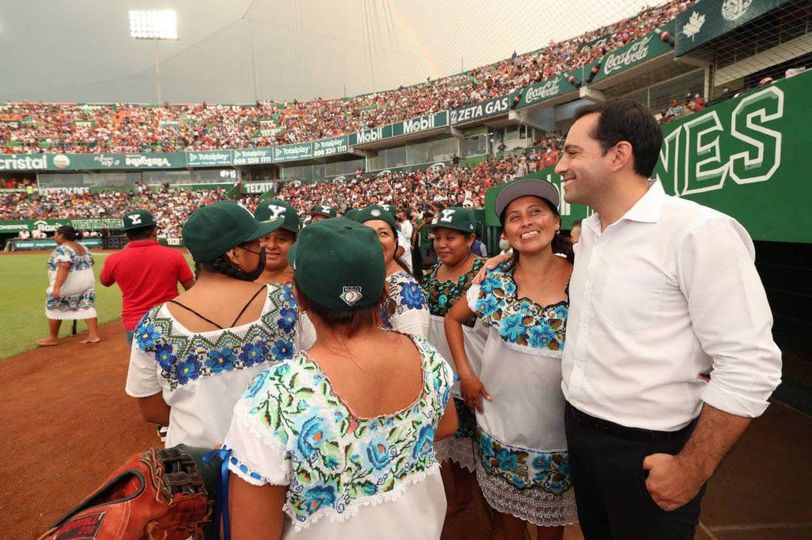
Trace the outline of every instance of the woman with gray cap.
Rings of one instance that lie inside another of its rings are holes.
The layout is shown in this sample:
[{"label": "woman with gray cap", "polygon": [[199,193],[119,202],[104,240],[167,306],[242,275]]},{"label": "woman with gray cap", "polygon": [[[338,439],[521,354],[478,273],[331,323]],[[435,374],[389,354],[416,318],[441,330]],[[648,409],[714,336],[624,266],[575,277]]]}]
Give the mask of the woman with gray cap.
[{"label": "woman with gray cap", "polygon": [[445,496],[433,447],[436,440],[454,433],[457,424],[454,408],[448,406],[453,375],[447,363],[425,338],[385,331],[379,327],[377,313],[385,297],[385,261],[374,230],[350,220],[335,218],[311,224],[302,230],[290,256],[294,272],[296,297],[316,328],[317,340],[313,347],[269,369],[256,378],[234,408],[234,416],[223,447],[228,454],[231,539],[262,538],[386,540],[440,539],[445,513]]},{"label": "woman with gray cap", "polygon": [[198,209],[183,226],[183,241],[194,259],[198,276],[195,286],[173,300],[151,309],[136,327],[126,386],[127,394],[137,398],[145,420],[167,426],[166,447],[184,443],[191,446],[212,447],[222,442],[229,425],[232,407],[250,380],[273,362],[292,357],[294,331],[297,320],[296,304],[289,289],[273,285],[257,285],[254,281],[263,273],[265,256],[259,240],[281,226],[282,218],[264,224],[258,223],[247,209],[231,201],[221,201]]},{"label": "woman with gray cap", "polygon": [[[555,255],[551,246],[560,226],[558,190],[549,182],[533,178],[522,178],[506,185],[496,197],[495,208],[504,229],[504,234],[514,251],[514,258],[491,271],[480,285],[473,285],[467,292],[467,302],[458,302],[445,319],[446,334],[461,383],[462,394],[467,404],[476,409],[479,455],[477,478],[487,502],[496,511],[495,538],[523,538],[527,522],[538,525],[538,539],[563,538],[563,525],[577,521],[564,428],[564,400],[561,388],[561,360],[568,309],[567,285],[573,266],[564,258]],[[474,315],[487,326],[487,338],[478,375],[472,369],[464,343],[462,324]]]}]

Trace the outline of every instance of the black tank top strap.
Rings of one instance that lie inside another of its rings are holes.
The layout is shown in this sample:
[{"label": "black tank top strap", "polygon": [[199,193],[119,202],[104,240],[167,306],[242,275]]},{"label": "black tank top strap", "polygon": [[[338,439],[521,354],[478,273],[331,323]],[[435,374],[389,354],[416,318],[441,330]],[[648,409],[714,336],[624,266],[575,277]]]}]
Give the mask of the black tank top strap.
[{"label": "black tank top strap", "polygon": [[217,323],[207,318],[199,313],[195,310],[181,303],[174,300],[169,300],[168,303],[174,304],[183,308],[195,315],[201,319],[217,327],[218,329],[223,330],[223,327]]},{"label": "black tank top strap", "polygon": [[232,323],[231,327],[235,326],[237,322],[247,309],[261,292],[267,288],[264,284],[261,288],[257,290],[251,298],[244,306]]}]

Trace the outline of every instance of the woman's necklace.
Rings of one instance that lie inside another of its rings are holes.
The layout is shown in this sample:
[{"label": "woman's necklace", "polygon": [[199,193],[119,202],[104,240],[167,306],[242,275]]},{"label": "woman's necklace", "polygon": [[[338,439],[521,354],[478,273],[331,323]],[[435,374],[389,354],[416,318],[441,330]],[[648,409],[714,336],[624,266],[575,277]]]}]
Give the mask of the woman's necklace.
[{"label": "woman's necklace", "polygon": [[[547,278],[543,283],[537,294],[540,297],[553,277],[554,272],[553,271],[553,266],[555,265],[555,261],[553,260],[546,272]],[[514,280],[518,281],[516,276],[516,272],[514,272]],[[515,270],[520,270],[520,267]]]}]

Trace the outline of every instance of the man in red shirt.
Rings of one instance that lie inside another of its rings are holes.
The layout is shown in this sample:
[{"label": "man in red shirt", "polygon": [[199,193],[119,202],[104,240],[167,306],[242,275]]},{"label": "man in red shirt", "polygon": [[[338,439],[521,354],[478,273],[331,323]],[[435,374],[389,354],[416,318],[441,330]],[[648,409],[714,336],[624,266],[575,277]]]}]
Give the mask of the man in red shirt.
[{"label": "man in red shirt", "polygon": [[157,241],[157,227],[153,216],[147,210],[138,209],[127,213],[122,217],[125,233],[129,241],[125,249],[106,258],[100,274],[100,282],[107,287],[117,283],[122,292],[122,319],[127,335],[127,342],[131,345],[135,328],[142,317],[149,309],[174,298],[178,295],[177,285],[178,281],[187,291],[194,283],[194,275],[181,252],[160,245]]}]

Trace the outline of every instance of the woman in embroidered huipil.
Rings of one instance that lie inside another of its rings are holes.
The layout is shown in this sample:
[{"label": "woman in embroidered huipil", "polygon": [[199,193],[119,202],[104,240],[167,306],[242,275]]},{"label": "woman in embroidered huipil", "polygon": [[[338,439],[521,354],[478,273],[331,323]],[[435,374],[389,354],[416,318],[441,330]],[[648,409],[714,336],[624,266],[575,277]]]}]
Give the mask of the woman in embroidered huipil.
[{"label": "woman in embroidered huipil", "polygon": [[[469,288],[466,303],[458,302],[447,316],[445,326],[450,348],[461,380],[462,393],[467,403],[476,409],[479,455],[477,478],[487,502],[495,511],[495,538],[522,538],[528,522],[538,526],[539,538],[562,538],[564,524],[577,521],[564,428],[564,400],[561,388],[561,359],[568,308],[566,289],[572,267],[566,259],[554,255],[551,245],[560,225],[557,190],[552,184],[538,179],[519,179],[506,186],[497,196],[496,209],[503,225],[505,235],[515,253],[514,259],[489,272],[481,285]],[[463,342],[462,323],[474,315],[487,326],[488,335],[478,375],[471,368]]]},{"label": "woman in embroidered huipil", "polygon": [[[433,233],[433,245],[439,261],[424,278],[422,287],[427,296],[431,320],[428,339],[443,357],[453,364],[444,329],[444,318],[453,305],[460,299],[465,303],[465,294],[485,260],[471,254],[471,246],[474,240],[475,220],[473,210],[455,207],[443,210],[428,227]],[[463,401],[458,384],[454,385],[452,392],[459,420],[459,427],[454,437],[445,440],[437,444],[437,455],[449,472],[445,479],[454,485],[450,490],[455,495],[449,501],[449,514],[470,506],[477,488],[473,474],[476,470],[476,453],[474,439],[476,428],[474,412]],[[462,325],[466,351],[474,373],[478,373],[478,367],[485,343],[484,327],[474,316]]]},{"label": "woman in embroidered huipil", "polygon": [[429,332],[430,316],[425,295],[418,281],[408,271],[406,265],[399,260],[399,255],[403,253],[403,247],[398,245],[397,234],[398,228],[394,218],[385,208],[373,205],[360,210],[355,216],[355,220],[371,228],[377,233],[383,252],[386,265],[386,286],[388,297],[380,311],[381,320],[384,328],[412,335],[427,337]]},{"label": "woman in embroidered huipil", "polygon": [[126,393],[138,399],[145,420],[169,427],[165,443],[167,447],[182,443],[192,446],[212,447],[222,442],[229,425],[233,406],[251,379],[273,362],[290,358],[294,348],[293,341],[297,319],[297,307],[290,288],[252,283],[264,270],[264,254],[258,240],[280,226],[282,219],[259,224],[246,209],[231,201],[221,201],[197,210],[183,226],[183,240],[196,263],[197,281],[193,287],[173,300],[150,310],[140,322],[135,331],[126,386]]},{"label": "woman in embroidered huipil", "polygon": [[302,230],[292,253],[296,295],[316,328],[317,340],[313,347],[259,374],[235,406],[233,420],[223,446],[230,471],[228,491],[232,538],[372,539],[440,539],[445,510],[445,497],[433,448],[434,440],[452,434],[456,428],[455,409],[447,406],[453,377],[448,365],[424,338],[386,331],[378,327],[378,310],[384,298],[385,263],[374,231],[362,225],[339,217],[312,224]]},{"label": "woman in embroidered huipil", "polygon": [[[72,226],[59,226],[55,232],[54,239],[57,244],[47,263],[49,282],[49,286],[46,292],[46,303],[45,310],[49,325],[49,337],[36,342],[41,346],[57,345],[59,329],[63,320],[85,320],[89,331],[88,336],[79,343],[96,343],[100,341],[97,324],[97,314],[95,308],[95,276],[93,270],[94,261],[91,252],[77,241],[77,233]],[[80,287],[68,294],[64,294],[62,287],[71,282],[79,283]]]}]

